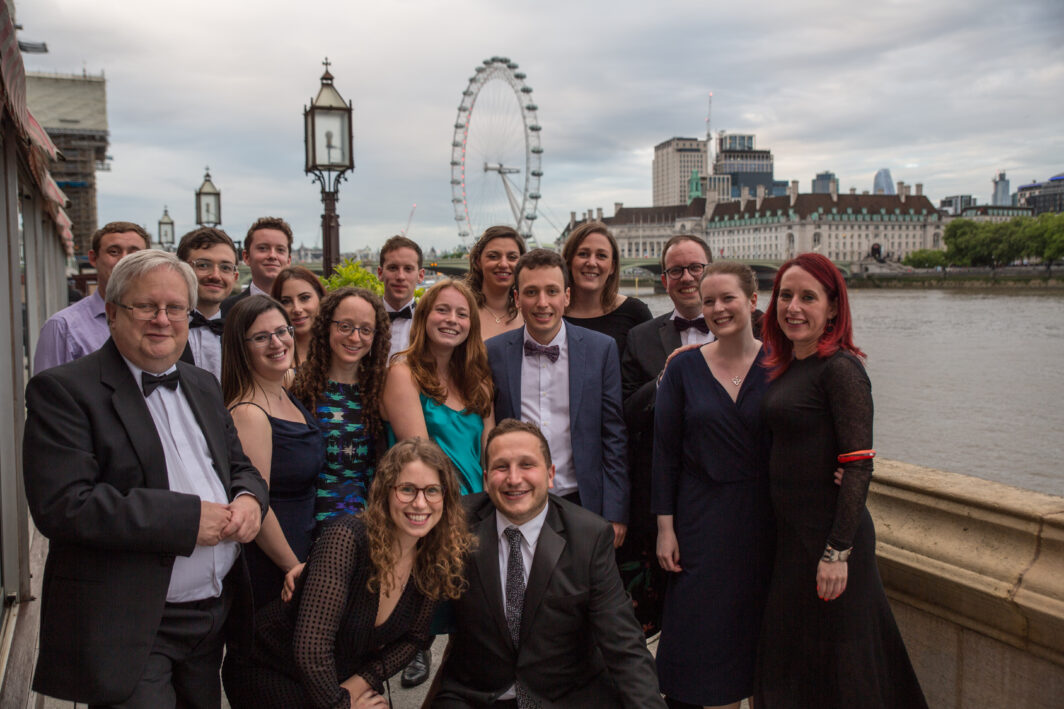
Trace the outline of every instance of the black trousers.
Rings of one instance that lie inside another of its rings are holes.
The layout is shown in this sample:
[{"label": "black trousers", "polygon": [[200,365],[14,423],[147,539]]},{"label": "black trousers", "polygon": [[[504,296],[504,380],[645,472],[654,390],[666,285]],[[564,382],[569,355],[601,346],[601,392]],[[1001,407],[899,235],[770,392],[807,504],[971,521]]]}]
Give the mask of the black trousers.
[{"label": "black trousers", "polygon": [[224,643],[223,627],[232,604],[231,583],[226,583],[220,597],[187,603],[167,603],[145,669],[132,694],[127,700],[115,705],[95,705],[89,709],[219,709],[221,702],[221,689],[219,675]]}]

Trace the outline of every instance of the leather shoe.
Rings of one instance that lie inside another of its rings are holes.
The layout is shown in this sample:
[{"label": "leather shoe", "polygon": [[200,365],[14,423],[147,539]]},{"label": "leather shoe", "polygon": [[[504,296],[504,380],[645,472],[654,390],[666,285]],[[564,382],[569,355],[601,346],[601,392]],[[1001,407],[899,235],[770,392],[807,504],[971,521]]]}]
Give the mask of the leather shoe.
[{"label": "leather shoe", "polygon": [[429,676],[431,664],[431,650],[425,650],[416,652],[413,658],[403,671],[401,677],[401,686],[405,688],[413,687],[419,685],[425,681]]}]

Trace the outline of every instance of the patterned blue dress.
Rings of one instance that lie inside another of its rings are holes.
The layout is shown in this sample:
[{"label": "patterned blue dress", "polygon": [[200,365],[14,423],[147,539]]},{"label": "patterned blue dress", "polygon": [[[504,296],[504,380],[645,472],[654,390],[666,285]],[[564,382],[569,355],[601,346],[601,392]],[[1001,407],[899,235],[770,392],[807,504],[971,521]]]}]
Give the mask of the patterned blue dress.
[{"label": "patterned blue dress", "polygon": [[374,443],[368,435],[362,412],[361,393],[357,384],[345,384],[329,381],[315,408],[315,415],[325,440],[325,466],[318,479],[315,507],[315,515],[319,530],[324,523],[340,516],[354,514],[365,507],[369,487],[375,471]]}]

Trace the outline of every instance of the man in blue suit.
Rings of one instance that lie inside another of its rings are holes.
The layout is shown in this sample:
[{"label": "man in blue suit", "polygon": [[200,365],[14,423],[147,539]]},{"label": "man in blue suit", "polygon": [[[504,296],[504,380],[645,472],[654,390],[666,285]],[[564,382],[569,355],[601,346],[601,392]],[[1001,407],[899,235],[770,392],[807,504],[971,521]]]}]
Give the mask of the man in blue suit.
[{"label": "man in blue suit", "polygon": [[559,253],[537,248],[523,255],[515,267],[516,301],[526,326],[489,339],[486,344],[496,390],[495,420],[512,418],[537,424],[547,439],[556,468],[555,493],[601,516],[613,524],[616,547],[623,543],[628,521],[629,483],[626,462],[626,437],[622,410],[619,359],[614,340],[606,335],[565,323],[562,318],[569,301],[569,274]]}]

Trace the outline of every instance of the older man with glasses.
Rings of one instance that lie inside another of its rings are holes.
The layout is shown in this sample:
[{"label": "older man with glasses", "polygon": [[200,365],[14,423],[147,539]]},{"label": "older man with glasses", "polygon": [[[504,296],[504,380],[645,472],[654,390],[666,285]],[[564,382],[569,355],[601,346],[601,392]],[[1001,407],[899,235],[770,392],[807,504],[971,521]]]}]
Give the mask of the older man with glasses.
[{"label": "older man with glasses", "polygon": [[123,258],[113,269],[107,289],[106,315],[112,337],[96,352],[33,376],[26,391],[27,416],[23,443],[24,481],[30,513],[50,544],[44,572],[38,659],[33,686],[38,693],[101,707],[149,708],[183,706],[207,709],[220,707],[219,671],[225,631],[244,630],[229,642],[251,642],[248,574],[238,544],[254,540],[266,509],[267,485],[245,456],[218,386],[209,373],[177,360],[187,344],[189,314],[196,305],[197,281],[189,265],[159,250],[143,250]]}]

